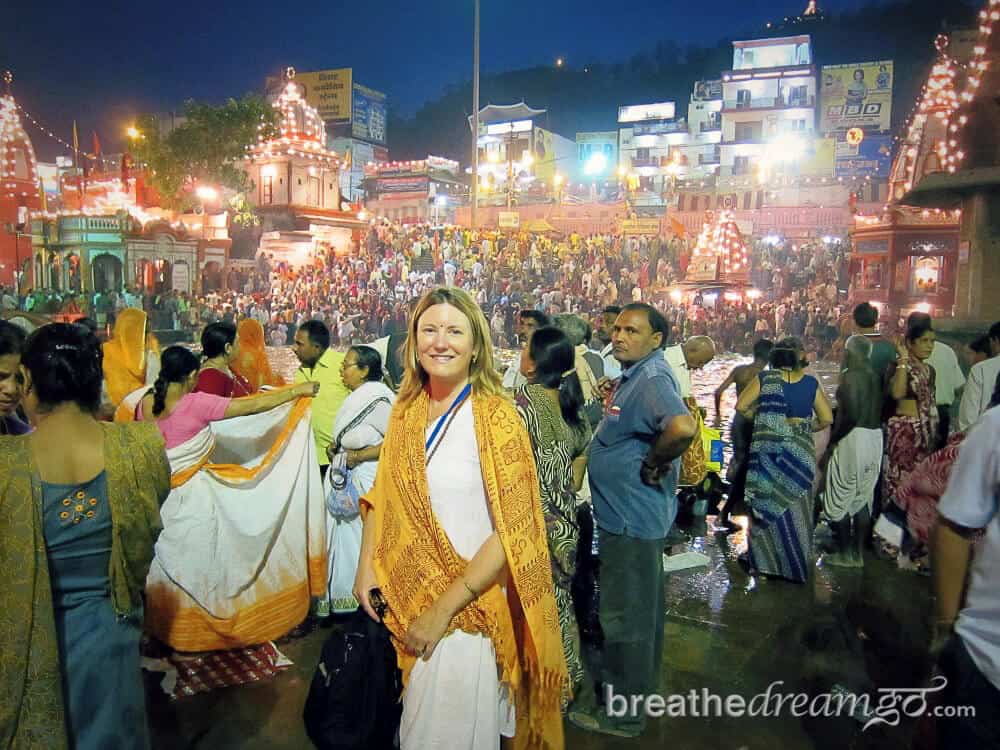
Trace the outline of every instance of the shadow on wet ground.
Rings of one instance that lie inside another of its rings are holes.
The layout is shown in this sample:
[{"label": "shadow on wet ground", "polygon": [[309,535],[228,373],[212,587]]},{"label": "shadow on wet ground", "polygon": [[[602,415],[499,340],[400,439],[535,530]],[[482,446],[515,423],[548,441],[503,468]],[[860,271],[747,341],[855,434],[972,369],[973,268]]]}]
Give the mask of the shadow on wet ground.
[{"label": "shadow on wet ground", "polygon": [[[742,530],[728,536],[712,532],[712,518],[695,522],[690,542],[672,551],[695,550],[709,556],[709,565],[668,575],[665,649],[661,685],[663,695],[710,692],[723,698],[734,693],[749,701],[772,685],[771,693],[826,693],[837,685],[859,694],[880,687],[919,687],[927,672],[926,651],[930,605],[930,580],[896,569],[895,565],[868,557],[863,570],[825,568],[819,562],[809,583],[801,585],[749,576],[735,559],[746,538]],[[170,701],[154,683],[160,675],[147,675],[150,717],[154,748],[309,748],[301,720],[302,706],[327,630],[321,629],[278,646],[295,664],[273,680]],[[623,740],[585,733],[567,725],[568,748],[681,748],[691,750],[882,748],[910,748],[914,726],[904,721],[899,727],[880,726],[861,732],[862,723],[850,717],[797,718],[787,709],[782,716],[732,718],[695,716],[652,719],[643,738]]]}]

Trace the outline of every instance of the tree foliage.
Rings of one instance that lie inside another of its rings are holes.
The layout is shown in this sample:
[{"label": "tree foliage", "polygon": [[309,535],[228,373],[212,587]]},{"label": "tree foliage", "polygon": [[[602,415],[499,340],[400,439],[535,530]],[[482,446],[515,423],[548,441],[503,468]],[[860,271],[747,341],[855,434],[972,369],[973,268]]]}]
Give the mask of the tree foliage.
[{"label": "tree foliage", "polygon": [[250,93],[239,99],[228,99],[221,107],[189,101],[184,104],[184,121],[168,133],[161,136],[156,118],[152,116],[143,119],[139,124],[141,135],[132,145],[137,163],[146,165],[149,183],[158,191],[165,207],[184,210],[196,203],[192,188],[199,182],[211,183],[243,194],[252,187],[240,163],[249,147],[255,144],[261,132],[259,126],[264,125],[263,135],[267,138],[277,135],[277,112],[262,96]]}]

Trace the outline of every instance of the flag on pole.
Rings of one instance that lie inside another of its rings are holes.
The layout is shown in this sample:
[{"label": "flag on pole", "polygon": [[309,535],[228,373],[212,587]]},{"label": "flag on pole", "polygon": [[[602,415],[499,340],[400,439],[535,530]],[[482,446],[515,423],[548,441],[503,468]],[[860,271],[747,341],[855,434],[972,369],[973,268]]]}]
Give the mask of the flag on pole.
[{"label": "flag on pole", "polygon": [[42,212],[48,212],[47,202],[47,198],[44,186],[43,179],[39,176],[38,185],[40,201],[40,207]]},{"label": "flag on pole", "polygon": [[73,122],[72,136],[73,138],[73,152],[74,150],[73,158],[74,162],[74,167],[78,167],[79,143],[78,137],[77,124],[75,120]]},{"label": "flag on pole", "polygon": [[677,237],[682,238],[686,237],[686,230],[683,224],[675,217],[670,217],[671,228],[673,232]]}]

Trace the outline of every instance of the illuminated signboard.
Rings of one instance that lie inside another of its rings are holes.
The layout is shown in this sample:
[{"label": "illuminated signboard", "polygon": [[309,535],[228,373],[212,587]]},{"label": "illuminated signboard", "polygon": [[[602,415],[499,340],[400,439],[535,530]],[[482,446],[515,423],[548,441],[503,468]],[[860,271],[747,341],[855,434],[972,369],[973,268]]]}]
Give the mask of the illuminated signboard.
[{"label": "illuminated signboard", "polygon": [[510,133],[530,132],[532,129],[532,120],[521,120],[512,122],[491,124],[486,126],[486,135],[504,135]]},{"label": "illuminated signboard", "polygon": [[653,120],[667,120],[675,118],[675,102],[662,102],[660,103],[623,106],[619,108],[618,123],[629,123]]}]

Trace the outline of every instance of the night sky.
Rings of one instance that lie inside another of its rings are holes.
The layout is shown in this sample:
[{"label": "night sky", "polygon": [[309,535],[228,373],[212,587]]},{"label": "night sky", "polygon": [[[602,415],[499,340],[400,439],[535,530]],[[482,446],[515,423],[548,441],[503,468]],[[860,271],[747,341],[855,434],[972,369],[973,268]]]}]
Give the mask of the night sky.
[{"label": "night sky", "polygon": [[[388,93],[390,106],[409,116],[424,102],[438,97],[447,85],[471,78],[473,0],[399,0],[380,3],[303,2],[183,0],[167,3],[9,0],[0,28],[0,70],[11,68],[15,76],[14,93],[23,106],[68,141],[74,117],[78,122],[82,149],[91,149],[91,131],[96,128],[106,153],[119,149],[124,129],[139,112],[172,110],[187,98],[212,101],[262,88],[264,77],[293,64],[299,71],[353,66],[355,81]],[[482,0],[482,67],[486,73],[553,63],[561,55],[571,67],[595,60],[620,61],[666,38],[683,45],[713,43],[724,37],[744,34],[804,10],[806,0],[773,0],[767,3],[718,0],[707,14],[698,2],[667,0],[630,0],[622,3],[588,0]],[[50,160],[65,150],[28,126],[40,158]],[[864,0],[820,0],[827,13],[858,9]]]}]

